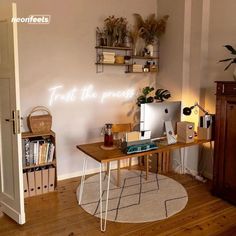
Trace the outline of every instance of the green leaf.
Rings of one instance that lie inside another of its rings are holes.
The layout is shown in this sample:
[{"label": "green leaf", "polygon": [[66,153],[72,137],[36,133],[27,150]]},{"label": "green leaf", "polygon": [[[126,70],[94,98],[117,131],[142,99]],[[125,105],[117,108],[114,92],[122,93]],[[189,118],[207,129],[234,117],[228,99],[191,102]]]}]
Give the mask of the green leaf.
[{"label": "green leaf", "polygon": [[224,62],[229,61],[235,59],[233,58],[227,58],[229,59],[219,60],[219,62]]},{"label": "green leaf", "polygon": [[230,45],[224,45],[224,47],[226,47],[231,53],[232,54],[236,55],[236,50]]},{"label": "green leaf", "polygon": [[224,71],[228,69],[233,62],[232,60],[225,68]]}]

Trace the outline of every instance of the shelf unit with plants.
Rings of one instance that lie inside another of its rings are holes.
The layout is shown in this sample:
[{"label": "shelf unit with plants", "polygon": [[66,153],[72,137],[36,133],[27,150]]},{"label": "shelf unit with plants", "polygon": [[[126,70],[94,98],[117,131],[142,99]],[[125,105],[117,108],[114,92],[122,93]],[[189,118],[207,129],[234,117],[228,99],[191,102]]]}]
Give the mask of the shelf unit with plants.
[{"label": "shelf unit with plants", "polygon": [[157,73],[159,69],[159,37],[165,32],[166,24],[169,16],[167,15],[161,18],[157,19],[155,14],[151,14],[144,20],[140,14],[133,14],[135,19],[135,25],[128,30],[128,23],[126,18],[121,17],[117,18],[114,16],[110,16],[104,20],[103,28],[97,27],[96,34],[96,72],[100,73],[104,71],[104,66],[125,66],[125,73]]}]

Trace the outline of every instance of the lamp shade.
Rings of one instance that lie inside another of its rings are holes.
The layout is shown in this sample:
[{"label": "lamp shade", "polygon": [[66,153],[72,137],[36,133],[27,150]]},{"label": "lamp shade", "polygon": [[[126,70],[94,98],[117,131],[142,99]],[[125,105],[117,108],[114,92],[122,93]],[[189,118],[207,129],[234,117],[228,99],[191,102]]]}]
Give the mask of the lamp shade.
[{"label": "lamp shade", "polygon": [[191,113],[192,109],[189,107],[185,107],[183,110],[183,114],[187,116],[189,116]]}]

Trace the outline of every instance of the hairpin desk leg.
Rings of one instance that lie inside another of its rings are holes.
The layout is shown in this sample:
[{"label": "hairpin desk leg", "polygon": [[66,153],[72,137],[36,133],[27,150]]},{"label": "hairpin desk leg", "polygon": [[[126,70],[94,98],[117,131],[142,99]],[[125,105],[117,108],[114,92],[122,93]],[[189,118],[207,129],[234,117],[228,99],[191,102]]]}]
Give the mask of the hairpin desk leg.
[{"label": "hairpin desk leg", "polygon": [[103,193],[102,195],[103,190],[102,185],[102,163],[100,163],[100,228],[102,232],[105,232],[106,230],[107,213],[108,209],[109,192],[110,178],[110,162],[108,162],[108,173],[107,188],[106,199],[105,203],[105,207],[104,218],[103,217],[103,211],[102,202],[103,202],[102,197]]},{"label": "hairpin desk leg", "polygon": [[80,183],[79,198],[79,203],[77,204],[81,205],[83,191],[85,178],[87,166],[87,158],[85,155],[83,163],[83,172]]}]

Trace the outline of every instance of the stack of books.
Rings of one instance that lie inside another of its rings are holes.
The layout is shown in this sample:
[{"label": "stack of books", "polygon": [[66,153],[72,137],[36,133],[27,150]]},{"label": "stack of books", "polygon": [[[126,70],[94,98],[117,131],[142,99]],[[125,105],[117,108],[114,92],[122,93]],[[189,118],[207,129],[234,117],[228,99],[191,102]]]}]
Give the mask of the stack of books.
[{"label": "stack of books", "polygon": [[132,70],[134,71],[132,72],[143,72],[143,66],[140,64],[133,64]]},{"label": "stack of books", "polygon": [[113,52],[103,52],[102,55],[103,53],[102,62],[105,63],[110,64],[114,64],[115,60],[115,53]]}]

